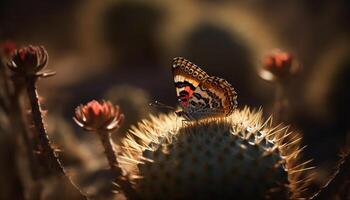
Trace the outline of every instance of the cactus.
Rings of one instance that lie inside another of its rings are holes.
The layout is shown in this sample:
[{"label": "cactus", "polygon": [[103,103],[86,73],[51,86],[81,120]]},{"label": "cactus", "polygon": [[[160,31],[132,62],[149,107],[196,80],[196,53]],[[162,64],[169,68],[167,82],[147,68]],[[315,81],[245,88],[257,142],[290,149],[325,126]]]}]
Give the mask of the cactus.
[{"label": "cactus", "polygon": [[[23,82],[26,90],[30,106],[30,118],[29,123],[33,123],[33,128],[36,138],[31,141],[30,142],[27,130],[23,130],[23,138],[27,147],[31,171],[33,178],[35,181],[32,186],[34,188],[30,193],[31,198],[36,199],[40,198],[43,188],[43,179],[45,176],[54,175],[74,191],[77,199],[88,199],[82,192],[72,181],[70,177],[66,172],[64,167],[61,162],[58,155],[49,138],[45,125],[43,116],[45,112],[42,110],[37,89],[37,81],[41,78],[45,78],[54,75],[56,72],[48,71],[42,71],[47,67],[49,55],[43,46],[35,46],[29,45],[17,49],[13,49],[6,59],[4,59],[8,68],[12,71],[13,80],[15,85]],[[15,100],[18,101],[16,107],[20,108],[19,100]],[[39,167],[38,168],[38,163],[43,166]],[[19,92],[17,96],[19,99]],[[17,110],[19,113],[20,109]]]},{"label": "cactus", "polygon": [[184,121],[172,114],[162,115],[158,117],[152,116],[150,120],[145,120],[131,130],[121,146],[123,150],[122,155],[118,157],[123,169],[128,173],[139,195],[145,199],[207,199],[211,198],[220,199],[292,199],[303,198],[305,194],[304,190],[308,184],[310,177],[307,166],[310,161],[302,162],[299,155],[303,148],[300,148],[300,136],[296,133],[288,132],[288,127],[277,126],[272,128],[272,118],[263,123],[262,118],[262,111],[252,111],[247,107],[242,110],[237,110],[230,116],[223,118],[216,118],[193,122]]}]

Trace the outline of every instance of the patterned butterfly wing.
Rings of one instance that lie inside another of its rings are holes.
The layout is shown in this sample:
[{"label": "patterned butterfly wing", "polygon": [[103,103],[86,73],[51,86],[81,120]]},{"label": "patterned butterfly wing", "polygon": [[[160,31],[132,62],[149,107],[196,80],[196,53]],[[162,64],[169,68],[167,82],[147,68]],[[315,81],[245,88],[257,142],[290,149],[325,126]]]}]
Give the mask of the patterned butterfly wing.
[{"label": "patterned butterfly wing", "polygon": [[178,57],[173,59],[173,74],[177,97],[181,107],[186,108],[187,108],[191,106],[191,99],[193,98],[193,94],[196,89],[201,82],[206,79],[210,76],[196,65],[185,59],[181,57]]},{"label": "patterned butterfly wing", "polygon": [[178,57],[174,59],[173,68],[173,72],[178,101],[183,109],[182,113],[184,117],[191,120],[195,119],[199,119],[207,117],[224,116],[231,114],[237,105],[237,94],[231,85],[224,79],[212,76],[211,77],[205,72],[197,66],[186,59]]},{"label": "patterned butterfly wing", "polygon": [[[237,94],[232,86],[227,81],[223,79],[218,77],[212,76],[202,81],[199,85],[195,90],[193,96],[195,97],[192,99],[198,106],[196,107],[200,107],[205,105],[205,109],[208,113],[208,115],[230,115],[234,110],[237,106]],[[204,113],[205,115],[205,110]]]}]

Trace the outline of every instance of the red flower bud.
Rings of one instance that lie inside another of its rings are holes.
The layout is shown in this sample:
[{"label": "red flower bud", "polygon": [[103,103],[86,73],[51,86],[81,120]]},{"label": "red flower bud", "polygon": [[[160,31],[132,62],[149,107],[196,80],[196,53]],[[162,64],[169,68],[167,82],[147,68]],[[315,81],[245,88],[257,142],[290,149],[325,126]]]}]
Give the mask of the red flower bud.
[{"label": "red flower bud", "polygon": [[43,46],[30,46],[32,45],[24,47],[17,49],[15,49],[10,55],[10,57],[7,66],[13,71],[17,74],[26,76],[29,75],[39,75],[41,70],[46,67],[48,60],[48,56],[47,52]]},{"label": "red flower bud", "polygon": [[75,110],[75,117],[73,118],[77,124],[83,128],[88,131],[110,131],[119,128],[122,123],[124,119],[124,115],[120,111],[119,106],[114,106],[111,102],[102,100],[101,102],[94,100],[86,104],[87,105],[82,105],[78,106]]},{"label": "red flower bud", "polygon": [[299,70],[299,66],[293,61],[293,57],[290,53],[281,51],[280,50],[276,50],[264,58],[262,64],[262,69],[260,73],[261,77],[266,80],[283,79],[289,77],[289,76],[294,74]]}]

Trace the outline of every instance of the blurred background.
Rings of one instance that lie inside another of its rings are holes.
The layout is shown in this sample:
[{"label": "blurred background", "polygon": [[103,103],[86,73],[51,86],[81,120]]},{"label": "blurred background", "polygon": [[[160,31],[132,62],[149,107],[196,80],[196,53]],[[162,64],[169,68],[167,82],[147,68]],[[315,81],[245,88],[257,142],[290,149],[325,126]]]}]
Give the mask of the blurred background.
[{"label": "blurred background", "polygon": [[65,165],[71,168],[72,174],[79,169],[73,177],[78,178],[83,190],[98,196],[103,187],[103,174],[107,168],[107,162],[102,155],[103,150],[95,136],[84,133],[73,123],[72,118],[76,106],[94,99],[108,99],[120,105],[126,117],[120,136],[129,128],[150,113],[157,113],[162,111],[148,106],[149,102],[157,100],[169,105],[176,106],[176,99],[171,70],[172,57],[182,56],[202,67],[209,74],[224,78],[237,89],[239,107],[249,106],[253,108],[263,107],[266,116],[271,115],[275,96],[275,85],[260,78],[257,71],[262,67],[261,60],[266,54],[277,48],[290,52],[302,67],[302,71],[290,81],[285,91],[290,101],[287,116],[284,122],[303,135],[303,143],[308,146],[305,151],[306,158],[312,158],[320,173],[320,182],[324,181],[337,159],[339,151],[346,141],[350,128],[350,44],[350,2],[345,0],[323,0],[317,1],[295,0],[206,0],[178,1],[150,0],[146,1],[134,0],[63,0],[59,1],[21,0],[1,0],[0,5],[0,43],[10,39],[20,45],[45,45],[50,57],[49,68],[56,71],[57,75],[39,82],[39,91],[43,99],[44,106],[48,111],[48,126],[53,142],[60,146]]}]

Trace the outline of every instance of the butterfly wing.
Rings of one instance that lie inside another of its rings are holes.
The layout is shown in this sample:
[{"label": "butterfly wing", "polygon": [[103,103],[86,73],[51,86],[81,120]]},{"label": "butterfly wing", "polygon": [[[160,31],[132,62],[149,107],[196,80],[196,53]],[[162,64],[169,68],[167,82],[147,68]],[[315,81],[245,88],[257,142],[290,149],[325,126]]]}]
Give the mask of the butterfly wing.
[{"label": "butterfly wing", "polygon": [[230,115],[234,110],[237,106],[237,94],[232,86],[227,81],[223,79],[218,77],[212,76],[202,81],[195,90],[193,94],[193,98],[190,101],[191,104],[197,104],[197,108],[205,106],[205,110],[214,114],[219,114]]},{"label": "butterfly wing", "polygon": [[193,97],[193,94],[196,89],[200,83],[201,82],[209,77],[210,76],[196,65],[185,59],[181,57],[178,57],[173,59],[173,73],[176,92],[177,97],[180,104],[183,108],[187,108],[191,106],[190,101]]},{"label": "butterfly wing", "polygon": [[219,116],[232,114],[237,105],[237,94],[232,86],[225,80],[221,78],[210,76],[196,65],[185,59],[180,57],[174,58],[173,67],[173,73],[177,97],[181,107],[183,108],[187,115],[194,119],[203,118],[207,116]]}]

